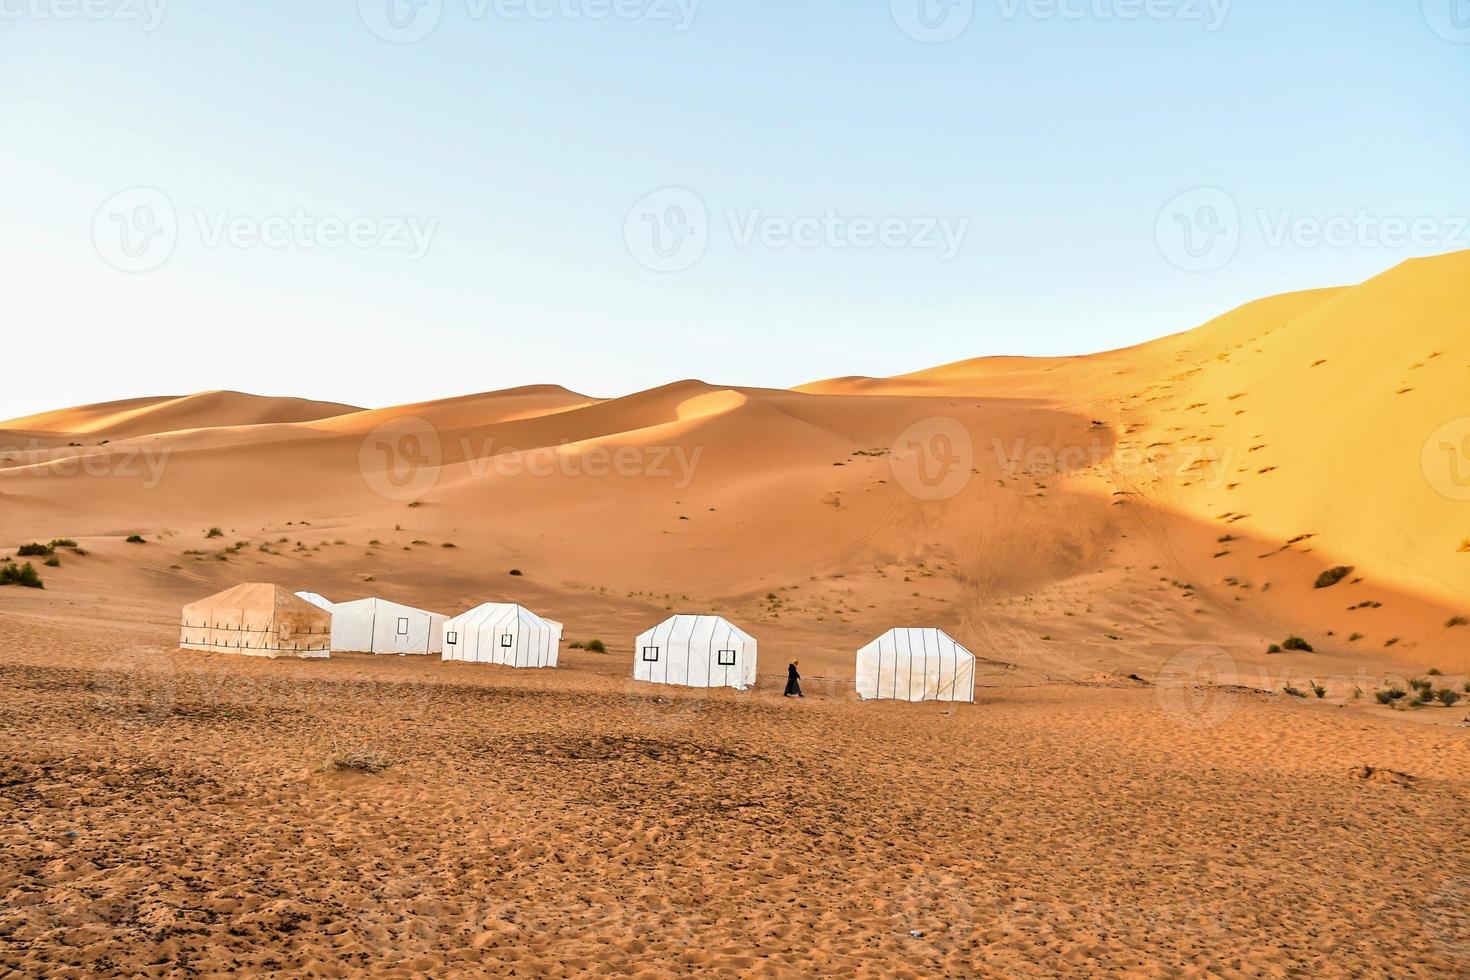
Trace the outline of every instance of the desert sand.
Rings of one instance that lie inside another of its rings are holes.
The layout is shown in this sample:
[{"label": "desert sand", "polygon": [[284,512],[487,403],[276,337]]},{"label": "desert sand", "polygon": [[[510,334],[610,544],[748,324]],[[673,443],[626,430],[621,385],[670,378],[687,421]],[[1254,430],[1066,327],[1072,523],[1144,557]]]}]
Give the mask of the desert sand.
[{"label": "desert sand", "polygon": [[[85,406],[0,423],[0,554],[61,538],[43,590],[0,587],[0,895],[0,964],[22,974],[421,973],[853,975],[1329,975],[1470,972],[1470,702],[1379,705],[1374,692],[1431,675],[1436,688],[1463,690],[1470,667],[1470,252],[1408,263],[1358,286],[1273,297],[1143,347],[1071,358],[983,358],[891,378],[840,378],[777,391],[685,381],[611,400],[545,385],[379,410],[223,392]],[[403,657],[268,662],[177,649],[180,606],[247,580],[346,599],[375,595],[452,614],[484,601],[519,601],[608,651],[564,650],[561,670],[529,673]],[[673,611],[721,613],[759,638],[761,682],[755,692],[690,692],[632,683],[632,637]],[[981,656],[975,705],[860,704],[852,693],[852,651],[892,625],[939,625]],[[801,659],[806,700],[780,698],[786,663]],[[383,765],[370,774],[334,766],[353,755]],[[1268,651],[1294,636],[1313,650]]]}]

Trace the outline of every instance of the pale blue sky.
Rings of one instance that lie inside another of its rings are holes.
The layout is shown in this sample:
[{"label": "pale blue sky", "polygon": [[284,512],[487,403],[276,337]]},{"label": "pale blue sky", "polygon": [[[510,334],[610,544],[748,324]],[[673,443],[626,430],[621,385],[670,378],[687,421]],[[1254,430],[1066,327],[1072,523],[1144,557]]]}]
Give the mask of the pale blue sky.
[{"label": "pale blue sky", "polygon": [[[223,387],[381,405],[545,381],[611,395],[691,376],[726,384],[785,386],[836,374],[890,374],[989,353],[1065,354],[1116,347],[1183,329],[1262,294],[1361,280],[1412,256],[1469,247],[1470,109],[1470,0],[1149,0],[979,0],[932,21],[951,40],[925,44],[906,0],[589,0],[358,0],[196,3],[96,0],[101,17],[60,18],[77,0],[0,0],[0,247],[10,329],[0,419],[82,401]],[[687,188],[704,211],[702,251],[676,253],[677,271],[654,271],[638,203],[662,188]],[[330,247],[331,226],[286,231],[281,247],[261,247],[250,235],[298,212],[309,219],[366,219],[359,246]],[[413,44],[383,40],[391,1],[410,30],[434,29]],[[843,223],[805,248],[782,241],[830,213]],[[160,191],[175,236],[121,240],[142,201],[138,230],[160,229]],[[896,219],[889,243],[860,248],[863,222]],[[1319,225],[1343,235],[1331,246],[1312,239]],[[766,232],[742,238],[753,218],[770,219]]]}]

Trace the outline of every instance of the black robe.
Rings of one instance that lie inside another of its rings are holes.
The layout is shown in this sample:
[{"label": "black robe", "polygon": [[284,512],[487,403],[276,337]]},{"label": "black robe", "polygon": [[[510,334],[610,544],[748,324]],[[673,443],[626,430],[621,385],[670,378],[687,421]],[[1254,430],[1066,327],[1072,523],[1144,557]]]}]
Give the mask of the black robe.
[{"label": "black robe", "polygon": [[800,675],[795,664],[788,665],[788,679],[784,693],[787,696],[802,696],[802,692],[799,683]]}]

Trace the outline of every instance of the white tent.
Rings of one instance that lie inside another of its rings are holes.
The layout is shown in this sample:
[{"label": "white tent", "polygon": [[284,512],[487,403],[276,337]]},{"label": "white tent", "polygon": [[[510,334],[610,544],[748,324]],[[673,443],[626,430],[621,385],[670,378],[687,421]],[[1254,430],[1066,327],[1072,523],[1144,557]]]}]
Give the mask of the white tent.
[{"label": "white tent", "polygon": [[896,628],[882,635],[857,652],[856,689],[861,699],[894,699],[908,701],[941,701],[974,702],[975,657],[940,629],[930,628]]},{"label": "white tent", "polygon": [[676,615],[639,636],[635,644],[634,679],[645,682],[703,688],[728,687],[744,690],[755,685],[757,664],[757,640],[722,617],[705,615]]},{"label": "white tent", "polygon": [[310,592],[297,592],[295,595],[313,605],[330,612],[333,607],[333,602],[318,594]]},{"label": "white tent", "polygon": [[340,652],[358,652],[388,655],[427,655],[441,652],[442,628],[447,616],[376,598],[330,604],[332,623],[332,650]]},{"label": "white tent", "polygon": [[554,668],[558,666],[563,624],[545,619],[516,604],[488,603],[446,621],[442,629],[443,660],[493,664],[521,668]]}]

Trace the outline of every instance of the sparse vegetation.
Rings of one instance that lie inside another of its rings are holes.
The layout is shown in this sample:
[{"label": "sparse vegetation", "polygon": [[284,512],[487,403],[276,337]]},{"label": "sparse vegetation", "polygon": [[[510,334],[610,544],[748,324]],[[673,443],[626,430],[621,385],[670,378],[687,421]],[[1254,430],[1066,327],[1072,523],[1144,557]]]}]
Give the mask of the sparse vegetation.
[{"label": "sparse vegetation", "polygon": [[449,549],[453,549],[457,548],[457,545],[451,542],[446,542],[441,545],[442,548]]},{"label": "sparse vegetation", "polygon": [[210,539],[223,537],[224,533],[222,529],[218,527],[211,527],[205,534],[206,539]]},{"label": "sparse vegetation", "polygon": [[1436,692],[1437,698],[1447,707],[1451,707],[1461,699],[1461,695],[1452,689],[1444,688]]},{"label": "sparse vegetation", "polygon": [[1306,693],[1291,685],[1285,685],[1282,690],[1288,695],[1295,698],[1304,699],[1307,697]]},{"label": "sparse vegetation", "polygon": [[59,538],[51,541],[49,546],[53,549],[62,548],[75,549],[79,546],[75,540],[68,538]]},{"label": "sparse vegetation", "polygon": [[510,576],[519,577],[523,576],[523,571],[518,568],[512,568],[508,573]]},{"label": "sparse vegetation", "polygon": [[1290,636],[1282,644],[1283,649],[1289,651],[1314,652],[1314,647],[1306,640],[1298,636]]},{"label": "sparse vegetation", "polygon": [[20,557],[45,557],[51,555],[53,549],[48,545],[37,543],[29,543],[19,547],[16,554]]},{"label": "sparse vegetation", "polygon": [[61,566],[61,561],[59,557],[53,554],[44,561],[43,564],[48,567],[56,568]]},{"label": "sparse vegetation", "polygon": [[44,585],[38,574],[31,563],[28,562],[19,566],[9,562],[0,568],[0,586],[15,585],[28,588],[44,589]]},{"label": "sparse vegetation", "polygon": [[1404,698],[1407,693],[1404,689],[1396,685],[1392,685],[1386,688],[1375,691],[1375,697],[1379,704],[1386,705],[1390,705]]},{"label": "sparse vegetation", "polygon": [[1446,628],[1455,628],[1470,625],[1470,618],[1456,615],[1446,622]]},{"label": "sparse vegetation", "polygon": [[318,767],[318,771],[324,773],[357,772],[369,774],[378,774],[389,768],[393,764],[385,755],[368,749],[353,749],[333,753]]},{"label": "sparse vegetation", "polygon": [[583,645],[585,649],[591,652],[602,654],[607,652],[604,642],[599,639],[594,638]]},{"label": "sparse vegetation", "polygon": [[1268,647],[1267,654],[1278,654],[1283,652],[1282,647],[1278,644],[1272,644]]},{"label": "sparse vegetation", "polygon": [[132,534],[125,539],[125,543],[136,544],[146,544],[146,540],[140,534]]},{"label": "sparse vegetation", "polygon": [[1355,569],[1351,566],[1338,566],[1327,570],[1320,574],[1315,583],[1315,588],[1324,589],[1334,586],[1350,575]]},{"label": "sparse vegetation", "polygon": [[1317,699],[1324,699],[1327,693],[1327,689],[1322,685],[1314,681],[1310,681],[1310,686],[1313,693]]}]

